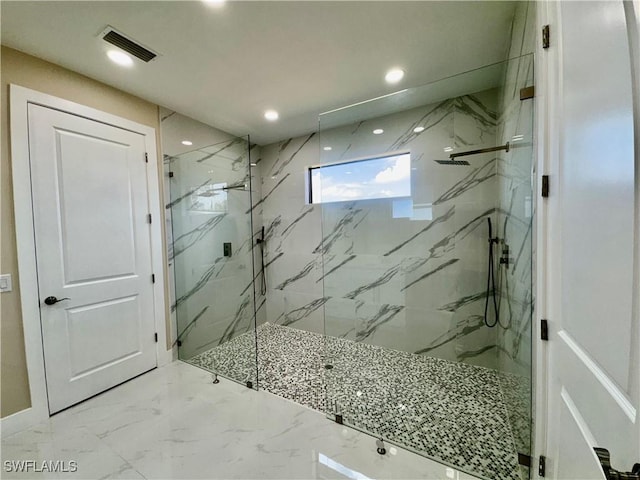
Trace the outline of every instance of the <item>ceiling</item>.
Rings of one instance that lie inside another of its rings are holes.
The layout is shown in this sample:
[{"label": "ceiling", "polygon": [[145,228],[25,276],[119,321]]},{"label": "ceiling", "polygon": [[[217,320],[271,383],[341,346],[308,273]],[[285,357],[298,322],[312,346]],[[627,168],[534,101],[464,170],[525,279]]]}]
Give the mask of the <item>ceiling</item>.
[{"label": "ceiling", "polygon": [[[218,6],[199,1],[130,1],[20,2],[1,1],[2,44],[60,65],[235,135],[250,134],[253,142],[263,145],[316,130],[319,113],[405,88],[417,86],[505,59],[515,5],[511,2],[433,2],[429,1],[323,2],[304,1],[288,2],[254,1],[228,2]],[[147,64],[137,60],[132,68],[119,67],[107,59],[105,53],[109,45],[98,36],[108,24],[161,55]],[[383,74],[392,67],[402,67],[407,73],[400,83],[392,86],[385,83]],[[276,109],[281,115],[277,122],[269,122],[262,117],[265,109]]]}]

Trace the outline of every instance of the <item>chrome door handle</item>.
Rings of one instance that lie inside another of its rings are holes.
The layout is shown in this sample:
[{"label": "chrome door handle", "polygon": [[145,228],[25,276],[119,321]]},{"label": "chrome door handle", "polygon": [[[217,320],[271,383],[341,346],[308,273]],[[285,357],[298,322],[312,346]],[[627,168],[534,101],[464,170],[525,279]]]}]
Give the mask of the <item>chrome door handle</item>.
[{"label": "chrome door handle", "polygon": [[610,454],[607,449],[594,447],[594,449],[599,459],[606,478],[608,480],[640,480],[640,463],[636,463],[632,468],[632,471],[628,472],[623,472],[613,469],[610,462]]},{"label": "chrome door handle", "polygon": [[46,298],[45,297],[44,302],[45,304],[50,306],[55,304],[61,301],[66,300],[70,300],[70,298],[64,298],[58,299],[54,296],[50,296]]}]

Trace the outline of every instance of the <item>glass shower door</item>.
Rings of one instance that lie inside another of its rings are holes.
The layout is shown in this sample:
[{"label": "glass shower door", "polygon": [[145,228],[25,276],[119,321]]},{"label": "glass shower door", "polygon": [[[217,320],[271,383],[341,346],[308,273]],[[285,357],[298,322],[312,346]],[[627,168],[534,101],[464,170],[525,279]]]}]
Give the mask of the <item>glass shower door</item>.
[{"label": "glass shower door", "polygon": [[248,139],[243,136],[173,157],[170,161],[170,178],[173,243],[170,259],[174,265],[176,302],[171,306],[176,315],[179,358],[199,367],[257,389],[257,368],[252,249],[251,184]]},{"label": "glass shower door", "polygon": [[[322,206],[324,311],[327,415],[345,424],[477,476],[505,480],[528,478],[528,471],[517,462],[530,453],[531,415],[529,382],[531,378],[531,226],[533,211],[531,184],[533,100],[520,98],[520,90],[532,84],[532,56],[530,55],[320,115],[320,164],[310,171],[311,201]],[[491,260],[498,282],[486,286]],[[509,306],[514,310],[513,321],[505,322]],[[489,257],[489,245],[494,246],[493,257]],[[489,222],[493,227],[489,243]]]}]

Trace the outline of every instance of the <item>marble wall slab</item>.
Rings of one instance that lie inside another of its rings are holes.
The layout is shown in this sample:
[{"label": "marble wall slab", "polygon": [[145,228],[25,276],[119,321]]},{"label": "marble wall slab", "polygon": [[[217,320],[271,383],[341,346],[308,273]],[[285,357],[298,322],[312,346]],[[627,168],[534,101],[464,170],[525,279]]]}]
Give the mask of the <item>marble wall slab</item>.
[{"label": "marble wall slab", "polygon": [[[486,154],[469,157],[469,166],[440,165],[433,160],[448,158],[449,152],[495,146],[499,90],[490,90],[331,129],[320,128],[320,132],[262,147],[262,202],[260,206],[267,231],[267,317],[270,322],[395,349],[495,368],[497,364],[497,338],[495,329],[489,329],[482,324],[486,285],[486,218],[497,216],[497,163],[495,154]],[[344,161],[398,151],[410,151],[413,214],[403,217],[396,199],[382,199],[316,204],[307,202],[306,173],[308,166]],[[374,128],[383,128],[384,135],[372,135]],[[425,127],[419,134],[412,131],[419,126]]]},{"label": "marble wall slab", "polygon": [[[258,309],[260,319],[265,317],[265,302],[259,291],[254,292],[255,262],[253,244],[261,226],[260,217],[253,214],[253,207],[260,202],[259,159],[259,147],[249,144],[246,138],[238,138],[171,111],[162,111],[162,117],[167,225],[170,237],[168,257],[173,280],[171,311],[176,324],[176,340],[180,341],[179,358],[188,358],[255,328],[256,317],[254,307]],[[226,241],[232,244],[232,256],[224,256],[223,245]],[[181,140],[190,140],[194,145],[182,146]],[[222,187],[233,187],[225,191]]]}]

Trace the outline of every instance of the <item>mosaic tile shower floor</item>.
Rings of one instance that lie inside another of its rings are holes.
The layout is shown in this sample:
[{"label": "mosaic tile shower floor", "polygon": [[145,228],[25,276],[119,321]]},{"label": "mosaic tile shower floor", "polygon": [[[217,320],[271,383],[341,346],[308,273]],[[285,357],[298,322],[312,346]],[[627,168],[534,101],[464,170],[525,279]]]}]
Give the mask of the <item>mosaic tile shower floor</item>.
[{"label": "mosaic tile shower floor", "polygon": [[[504,389],[514,390],[521,382],[513,376],[506,376],[490,369],[392,350],[267,323],[258,327],[259,388],[323,412],[342,414],[345,423],[478,475],[497,480],[517,480],[524,478],[517,461],[517,446],[524,433],[513,431],[504,402],[519,396],[502,394]],[[256,344],[253,332],[249,332],[192,358],[187,362],[240,382],[255,381],[256,373],[255,354]],[[327,363],[334,367],[325,369]]]}]

